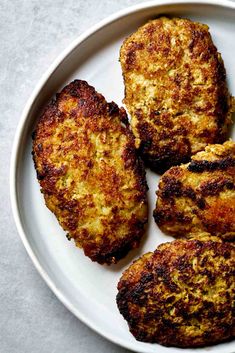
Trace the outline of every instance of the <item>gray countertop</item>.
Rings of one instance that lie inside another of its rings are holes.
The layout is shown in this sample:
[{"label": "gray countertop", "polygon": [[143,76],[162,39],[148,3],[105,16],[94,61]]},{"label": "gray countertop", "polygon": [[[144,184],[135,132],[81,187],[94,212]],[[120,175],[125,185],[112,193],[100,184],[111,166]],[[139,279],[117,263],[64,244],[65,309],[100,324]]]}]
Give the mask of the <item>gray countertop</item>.
[{"label": "gray countertop", "polygon": [[60,52],[74,39],[85,30],[102,19],[120,9],[141,2],[137,0],[66,0],[48,1],[30,0],[0,0],[0,39],[1,43],[0,58],[0,97],[2,112],[0,122],[0,193],[1,197],[0,222],[1,245],[0,250],[0,353],[73,353],[77,352],[82,353],[96,352],[109,353],[123,353],[127,351],[109,342],[92,331],[71,314],[57,299],[38,274],[26,252],[17,233],[12,216],[9,197],[9,172],[11,148],[16,128],[23,108],[33,89],[44,72]]},{"label": "gray countertop", "polygon": [[1,105],[0,134],[0,234],[1,238],[0,255],[0,353],[94,353],[128,353],[128,351],[113,344],[93,332],[69,312],[58,300],[44,282],[36,270],[27,254],[19,237],[12,216],[9,195],[9,179],[10,157],[13,139],[21,113],[26,102],[39,79],[59,53],[74,39],[85,30],[107,16],[123,8],[142,2],[141,0],[26,0],[0,0],[0,99]]}]

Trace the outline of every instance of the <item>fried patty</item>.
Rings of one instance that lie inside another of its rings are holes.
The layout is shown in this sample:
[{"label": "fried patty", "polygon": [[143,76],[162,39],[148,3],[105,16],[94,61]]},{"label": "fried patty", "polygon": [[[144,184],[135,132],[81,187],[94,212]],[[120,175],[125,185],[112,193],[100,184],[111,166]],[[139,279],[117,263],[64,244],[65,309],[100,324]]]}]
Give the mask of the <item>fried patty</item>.
[{"label": "fried patty", "polygon": [[147,200],[146,196],[147,188],[145,173],[142,162],[136,153],[134,137],[129,127],[127,116],[124,109],[120,108],[113,102],[107,103],[102,95],[98,93],[86,81],[75,80],[63,89],[46,108],[39,122],[33,135],[33,156],[38,179],[45,199],[46,206],[54,213],[63,229],[68,232],[68,239],[73,238],[77,246],[83,248],[85,254],[95,261],[108,264],[117,262],[121,258],[131,249],[137,247],[144,232],[144,226],[147,221]]},{"label": "fried patty", "polygon": [[196,347],[218,343],[230,339],[235,336],[235,318],[234,314],[235,300],[235,249],[232,244],[221,241],[217,238],[204,236],[203,240],[192,239],[188,240],[182,239],[160,245],[155,252],[146,254],[135,262],[125,271],[118,284],[117,304],[120,312],[128,323],[130,331],[137,340],[146,342],[159,343],[166,346],[189,347]]},{"label": "fried patty", "polygon": [[235,240],[235,143],[229,140],[222,145],[208,145],[205,150],[193,156],[190,163],[179,166],[173,167],[166,172],[161,178],[159,184],[158,196],[155,209],[153,214],[156,222],[162,231],[169,234],[177,237],[182,235],[190,237],[192,233],[196,234],[205,231],[227,240]]},{"label": "fried patty", "polygon": [[225,69],[221,56],[214,45],[207,25],[184,19],[162,17],[149,22],[141,27],[124,41],[120,51],[120,60],[122,68],[125,86],[125,97],[124,102],[131,116],[131,124],[136,140],[136,146],[140,151],[147,165],[157,172],[162,172],[172,166],[189,161],[192,155],[204,149],[208,143],[221,143],[225,141],[228,127],[231,123],[232,100],[227,90]]}]

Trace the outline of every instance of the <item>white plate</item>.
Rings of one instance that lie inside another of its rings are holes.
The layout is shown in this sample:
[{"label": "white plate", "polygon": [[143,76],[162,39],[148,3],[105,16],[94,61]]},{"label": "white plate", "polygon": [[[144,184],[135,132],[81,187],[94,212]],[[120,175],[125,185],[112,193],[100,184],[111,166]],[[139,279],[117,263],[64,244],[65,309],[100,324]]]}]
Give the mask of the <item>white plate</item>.
[{"label": "white plate", "polygon": [[[226,67],[230,91],[235,95],[235,67],[234,63],[235,45],[235,4],[221,0],[213,1],[183,1],[174,2],[166,1],[156,1],[149,3],[144,3],[120,12],[103,21],[81,36],[57,59],[38,84],[24,110],[16,135],[13,149],[11,165],[11,199],[14,216],[18,231],[29,254],[39,272],[56,295],[66,306],[73,313],[86,324],[108,339],[124,347],[140,352],[179,352],[183,350],[138,342],[130,335],[126,323],[118,312],[115,300],[117,283],[123,270],[131,263],[133,259],[150,250],[154,250],[158,244],[173,239],[162,234],[154,223],[152,216],[155,200],[155,193],[158,181],[158,176],[148,170],[147,177],[150,190],[148,195],[150,207],[148,234],[143,240],[142,245],[138,250],[130,252],[128,256],[117,264],[109,267],[93,263],[71,242],[67,241],[64,233],[53,214],[45,206],[36,177],[31,156],[31,133],[42,108],[51,97],[66,84],[75,78],[85,79],[106,97],[109,101],[113,100],[121,105],[123,94],[123,84],[120,66],[118,61],[120,45],[125,37],[149,19],[161,14],[172,15],[191,18],[208,24],[214,41],[222,55]],[[198,349],[197,352],[222,352],[230,353],[235,352],[235,342],[230,342],[211,347]],[[194,348],[186,351],[193,352]]]}]

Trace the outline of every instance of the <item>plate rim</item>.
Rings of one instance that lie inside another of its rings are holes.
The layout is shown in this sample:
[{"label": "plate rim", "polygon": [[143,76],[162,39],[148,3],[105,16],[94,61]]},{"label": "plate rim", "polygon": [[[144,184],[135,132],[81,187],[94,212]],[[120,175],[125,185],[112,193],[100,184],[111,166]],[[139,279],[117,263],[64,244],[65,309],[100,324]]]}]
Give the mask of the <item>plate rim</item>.
[{"label": "plate rim", "polygon": [[192,4],[197,5],[211,5],[235,10],[235,2],[230,0],[152,0],[127,7],[112,14],[95,24],[72,41],[53,61],[41,77],[35,87],[32,93],[27,101],[23,110],[16,129],[12,147],[10,163],[10,174],[9,178],[10,190],[10,200],[13,217],[17,231],[28,254],[38,272],[48,286],[63,305],[74,315],[87,326],[101,336],[115,344],[119,345],[120,347],[132,350],[136,352],[143,353],[141,347],[135,347],[135,342],[128,342],[111,334],[107,334],[81,312],[73,304],[56,286],[52,278],[50,277],[31,247],[22,223],[18,206],[17,189],[16,179],[19,153],[20,149],[20,144],[25,126],[29,118],[30,112],[39,94],[48,80],[57,68],[75,48],[94,34],[104,27],[111,24],[121,18],[136,12],[153,7],[157,8],[163,5],[188,5]]}]

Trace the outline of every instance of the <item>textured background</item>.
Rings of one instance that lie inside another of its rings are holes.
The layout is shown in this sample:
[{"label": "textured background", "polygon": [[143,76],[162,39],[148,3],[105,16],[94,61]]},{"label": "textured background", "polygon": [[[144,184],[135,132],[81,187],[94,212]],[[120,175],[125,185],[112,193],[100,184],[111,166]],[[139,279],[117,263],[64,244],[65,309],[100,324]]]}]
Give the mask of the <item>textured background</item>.
[{"label": "textured background", "polygon": [[129,353],[124,349],[118,347],[99,336],[84,325],[69,312],[57,299],[41,278],[33,266],[18,236],[11,212],[9,197],[9,172],[11,147],[17,125],[24,106],[31,93],[41,76],[56,57],[69,43],[90,26],[116,11],[141,2],[142,0],[13,0],[0,0],[0,100],[1,104],[0,133],[0,233],[1,240],[0,253],[0,353],[99,353]]},{"label": "textured background", "polygon": [[120,9],[141,2],[137,0],[48,0],[0,0],[0,100],[1,104],[0,133],[0,227],[1,244],[0,249],[0,353],[87,353],[91,352],[104,353],[123,353],[127,351],[105,340],[89,329],[71,314],[57,299],[41,278],[33,266],[18,236],[11,212],[9,197],[9,171],[11,147],[15,132],[23,107],[41,76],[56,57],[68,44],[86,29],[100,20]]}]

